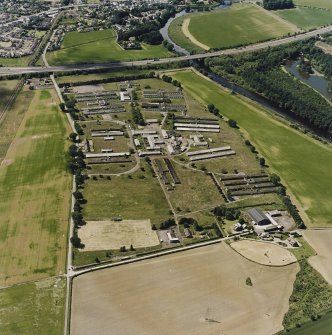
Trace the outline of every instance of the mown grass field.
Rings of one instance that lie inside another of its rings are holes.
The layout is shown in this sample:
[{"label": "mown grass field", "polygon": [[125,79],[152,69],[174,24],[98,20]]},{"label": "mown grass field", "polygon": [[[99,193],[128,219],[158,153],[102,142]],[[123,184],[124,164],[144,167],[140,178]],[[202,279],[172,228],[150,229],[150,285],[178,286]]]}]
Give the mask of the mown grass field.
[{"label": "mown grass field", "polygon": [[26,57],[16,58],[1,58],[0,56],[0,65],[5,66],[16,66],[20,67],[27,66],[30,60],[31,60],[31,56],[24,56]]},{"label": "mown grass field", "polygon": [[0,285],[2,286],[35,279],[63,272],[64,268],[66,252],[66,237],[69,213],[71,182],[71,178],[66,168],[66,139],[69,132],[65,117],[58,108],[58,101],[55,91],[34,91],[31,102],[26,101],[28,108],[0,168]]},{"label": "mown grass field", "polygon": [[320,8],[324,8],[332,10],[332,4],[331,0],[294,0],[295,5],[298,6],[304,6]]},{"label": "mown grass field", "polygon": [[[203,13],[190,15],[189,32],[200,42],[205,44],[211,48],[223,48],[252,43],[279,37],[292,33],[298,30],[295,26],[282,20],[273,14],[257,6],[249,5],[236,5],[228,9],[215,11],[208,13]],[[178,29],[174,30],[170,29],[172,39],[176,42],[179,40],[178,34],[184,34],[184,32]],[[171,26],[177,24],[175,20]],[[185,44],[180,46],[186,47]]]},{"label": "mown grass field", "polygon": [[298,203],[308,217],[307,224],[312,227],[328,226],[332,224],[332,192],[332,179],[330,175],[330,168],[332,164],[332,150],[331,146],[324,145],[293,129],[263,109],[243,98],[228,93],[215,84],[190,70],[184,70],[169,75],[181,82],[187,91],[204,104],[213,103],[219,108],[222,114],[237,121],[241,129],[266,159],[271,169],[282,177],[283,181],[296,198]]},{"label": "mown grass field", "polygon": [[293,9],[276,11],[275,13],[284,19],[290,22],[300,28],[306,30],[314,28],[323,26],[327,24],[332,24],[332,11],[325,10],[323,9],[302,7],[298,7]]},{"label": "mown grass field", "polygon": [[150,219],[152,223],[158,224],[170,217],[168,204],[157,179],[152,177],[149,166],[142,161],[141,165],[145,171],[140,170],[134,173],[129,177],[126,175],[112,177],[111,181],[104,178],[96,180],[89,179],[85,184],[84,196],[88,203],[84,207],[84,216],[85,220],[105,220],[120,216],[124,219],[133,220]]},{"label": "mown grass field", "polygon": [[61,49],[47,54],[47,59],[49,64],[56,65],[81,64],[84,63],[99,63],[117,61],[126,61],[155,58],[169,57],[173,55],[165,49],[162,45],[151,46],[153,45],[142,44],[142,50],[123,50],[118,44],[116,40],[116,35],[113,29],[106,29],[108,30],[79,33],[80,32],[71,32],[66,35],[62,44]]},{"label": "mown grass field", "polygon": [[31,283],[23,284],[0,290],[0,323],[1,335],[11,335],[16,334],[25,335],[38,334],[59,335],[63,332],[66,282],[64,278],[51,278]]}]

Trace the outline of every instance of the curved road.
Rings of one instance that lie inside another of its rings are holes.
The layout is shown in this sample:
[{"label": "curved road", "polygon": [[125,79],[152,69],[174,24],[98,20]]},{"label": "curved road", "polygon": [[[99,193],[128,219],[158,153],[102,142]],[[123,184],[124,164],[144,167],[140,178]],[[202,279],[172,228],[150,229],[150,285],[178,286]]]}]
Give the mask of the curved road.
[{"label": "curved road", "polygon": [[33,73],[38,73],[47,72],[54,73],[59,72],[82,71],[88,70],[111,69],[136,66],[140,66],[152,64],[155,65],[190,60],[194,60],[225,55],[232,55],[259,50],[270,47],[273,47],[307,39],[308,38],[327,33],[332,32],[332,25],[329,26],[293,36],[250,45],[248,46],[237,48],[233,48],[212,52],[193,55],[173,57],[174,58],[166,58],[155,60],[151,59],[149,60],[145,60],[126,62],[118,62],[99,64],[88,64],[78,65],[60,66],[38,67],[0,67],[0,75],[9,75]]}]

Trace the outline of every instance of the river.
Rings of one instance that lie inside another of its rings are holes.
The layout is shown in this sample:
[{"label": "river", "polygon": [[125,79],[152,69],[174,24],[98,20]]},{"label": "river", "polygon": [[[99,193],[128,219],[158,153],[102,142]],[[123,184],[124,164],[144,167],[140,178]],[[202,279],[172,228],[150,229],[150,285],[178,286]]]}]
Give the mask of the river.
[{"label": "river", "polygon": [[300,60],[289,62],[288,62],[285,67],[286,70],[291,74],[304,83],[311,87],[317,91],[325,97],[330,100],[332,100],[332,92],[329,92],[328,89],[329,80],[327,79],[321,74],[316,71],[315,72],[315,73],[310,75],[301,71],[300,70],[298,66],[300,64]]}]

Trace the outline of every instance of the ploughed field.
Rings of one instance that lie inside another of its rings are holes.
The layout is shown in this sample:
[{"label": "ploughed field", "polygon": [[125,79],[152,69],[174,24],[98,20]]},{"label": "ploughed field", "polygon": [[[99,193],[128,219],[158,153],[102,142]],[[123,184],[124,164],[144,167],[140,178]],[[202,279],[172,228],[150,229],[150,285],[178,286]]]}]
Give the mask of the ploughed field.
[{"label": "ploughed field", "polygon": [[[77,335],[110,333],[114,335],[141,334],[147,335],[175,333],[179,335],[186,334],[201,335],[226,333],[230,335],[251,334],[263,335],[272,334],[282,329],[282,318],[288,307],[288,301],[299,266],[294,264],[279,268],[265,266],[252,263],[235,252],[225,244],[219,244],[172,255],[115,268],[89,273],[74,279],[72,309],[71,334]],[[247,277],[251,278],[252,286],[246,284]]]}]

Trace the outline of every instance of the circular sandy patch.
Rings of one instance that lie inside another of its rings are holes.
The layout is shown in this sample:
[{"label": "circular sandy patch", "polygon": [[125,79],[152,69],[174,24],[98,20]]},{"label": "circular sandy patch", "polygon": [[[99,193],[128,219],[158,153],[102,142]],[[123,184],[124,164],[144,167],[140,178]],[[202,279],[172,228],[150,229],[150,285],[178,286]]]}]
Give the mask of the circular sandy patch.
[{"label": "circular sandy patch", "polygon": [[232,248],[246,258],[250,260],[263,265],[276,266],[282,266],[287,265],[293,263],[297,261],[296,257],[289,251],[275,244],[270,243],[266,242],[247,240],[240,240],[242,241],[233,242],[231,245]]}]

